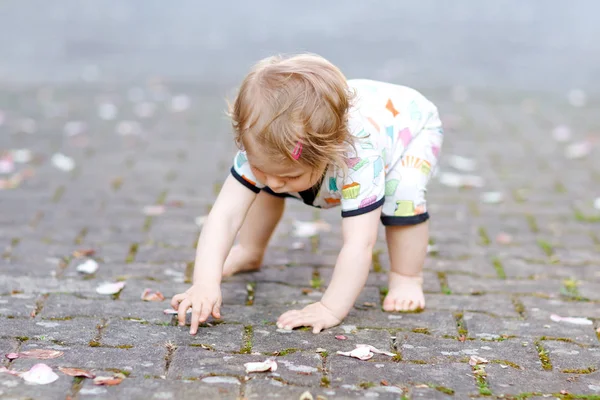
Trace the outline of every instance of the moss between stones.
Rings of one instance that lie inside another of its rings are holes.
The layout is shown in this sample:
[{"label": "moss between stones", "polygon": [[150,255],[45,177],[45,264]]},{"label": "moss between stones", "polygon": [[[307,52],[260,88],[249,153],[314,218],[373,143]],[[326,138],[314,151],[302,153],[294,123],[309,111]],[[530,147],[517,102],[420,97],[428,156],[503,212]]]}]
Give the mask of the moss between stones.
[{"label": "moss between stones", "polygon": [[589,374],[594,372],[597,371],[597,368],[592,366],[589,367],[584,369],[564,369],[560,371],[564,373],[584,374]]},{"label": "moss between stones", "polygon": [[321,381],[320,386],[323,387],[327,388],[330,387],[330,380],[327,376],[323,376],[321,379]]},{"label": "moss between stones", "polygon": [[375,383],[371,382],[362,382],[357,385],[363,389],[368,389],[376,386]]}]

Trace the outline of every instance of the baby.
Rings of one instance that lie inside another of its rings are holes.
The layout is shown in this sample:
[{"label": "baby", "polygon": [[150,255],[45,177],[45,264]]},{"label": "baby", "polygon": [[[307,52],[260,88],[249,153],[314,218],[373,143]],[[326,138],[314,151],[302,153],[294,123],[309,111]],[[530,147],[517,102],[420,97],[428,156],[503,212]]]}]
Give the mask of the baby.
[{"label": "baby", "polygon": [[[184,325],[187,309],[192,308],[190,334],[196,334],[199,324],[211,316],[220,318],[221,296],[220,283],[223,276],[259,269],[269,240],[283,213],[285,198],[294,197],[311,206],[322,208],[341,207],[343,242],[330,283],[321,300],[298,310],[287,311],[278,318],[277,326],[286,330],[309,325],[315,333],[338,324],[347,316],[367,280],[380,221],[385,227],[388,250],[390,256],[389,291],[383,302],[384,311],[413,311],[424,307],[422,269],[428,246],[428,216],[425,198],[426,186],[436,165],[443,138],[443,131],[436,107],[421,94],[407,87],[369,80],[347,80],[339,69],[323,58],[315,55],[297,55],[290,57],[270,57],[259,62],[244,79],[231,110],[236,142],[240,150],[236,155],[229,175],[204,225],[198,242],[193,284],[186,292],[174,296],[170,304],[177,311],[180,325]],[[238,244],[232,247],[238,233]]]}]

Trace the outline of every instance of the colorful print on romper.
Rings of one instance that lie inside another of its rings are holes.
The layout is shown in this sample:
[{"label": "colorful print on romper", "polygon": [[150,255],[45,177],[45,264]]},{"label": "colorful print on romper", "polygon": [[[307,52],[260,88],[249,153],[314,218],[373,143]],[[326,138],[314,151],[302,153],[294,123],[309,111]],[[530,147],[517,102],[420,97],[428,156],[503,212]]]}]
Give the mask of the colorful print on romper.
[{"label": "colorful print on romper", "polygon": [[247,162],[247,159],[244,153],[240,152],[238,155],[237,160],[236,158],[237,167],[240,168]]},{"label": "colorful print on romper", "polygon": [[417,215],[424,214],[426,211],[426,205],[425,203],[421,203],[415,207],[414,214]]},{"label": "colorful print on romper", "polygon": [[382,171],[384,167],[384,163],[382,158],[379,157],[374,161],[373,165],[374,175],[374,179],[378,177]]},{"label": "colorful print on romper", "polygon": [[372,195],[362,200],[359,206],[359,208],[363,208],[375,203],[377,201],[377,197],[376,195]]},{"label": "colorful print on romper", "polygon": [[423,175],[427,176],[430,174],[431,170],[431,165],[427,160],[423,160],[423,162],[420,170]]},{"label": "colorful print on romper", "polygon": [[345,185],[343,186],[342,191],[342,197],[345,199],[355,199],[358,197],[360,190],[361,185],[360,184],[356,182],[352,182],[351,184]]},{"label": "colorful print on romper", "polygon": [[341,203],[341,199],[337,198],[333,198],[328,197],[324,198],[324,200],[327,204],[332,205],[338,205]]},{"label": "colorful print on romper", "polygon": [[385,108],[392,113],[393,117],[396,117],[399,113],[394,106],[391,99],[388,99],[387,103]]},{"label": "colorful print on romper", "polygon": [[426,161],[422,159],[415,156],[406,156],[402,158],[401,165],[405,167],[413,168],[417,169],[421,169],[423,165]]},{"label": "colorful print on romper", "polygon": [[401,200],[396,202],[397,205],[394,214],[394,216],[414,216],[415,214],[414,202],[413,201],[405,200]]},{"label": "colorful print on romper", "polygon": [[359,158],[360,157],[355,157],[348,159],[346,162],[348,167],[353,169],[355,171],[359,170],[361,168],[367,164],[368,162],[367,160]]},{"label": "colorful print on romper", "polygon": [[415,121],[416,120],[421,120],[422,118],[422,114],[417,103],[413,100],[408,106],[408,110],[411,120]]},{"label": "colorful print on romper", "polygon": [[336,192],[338,191],[337,182],[335,177],[330,177],[329,180],[329,191],[332,192]]},{"label": "colorful print on romper", "polygon": [[380,130],[380,127],[379,126],[371,117],[367,117],[367,119],[379,133]]},{"label": "colorful print on romper", "polygon": [[411,141],[413,137],[411,132],[409,128],[405,128],[398,132],[398,140],[402,143],[404,147],[407,147],[408,145]]},{"label": "colorful print on romper", "polygon": [[399,179],[392,179],[385,182],[385,196],[393,196],[397,188],[400,181]]},{"label": "colorful print on romper", "polygon": [[389,138],[389,139],[393,141],[394,131],[394,127],[392,126],[388,126],[384,129],[386,129],[386,134]]}]

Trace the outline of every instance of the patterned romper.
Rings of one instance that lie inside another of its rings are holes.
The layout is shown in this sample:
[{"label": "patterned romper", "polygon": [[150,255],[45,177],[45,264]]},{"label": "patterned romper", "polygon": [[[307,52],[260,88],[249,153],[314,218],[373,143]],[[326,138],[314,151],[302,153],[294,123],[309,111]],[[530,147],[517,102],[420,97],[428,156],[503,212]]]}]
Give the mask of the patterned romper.
[{"label": "patterned romper", "polygon": [[357,93],[356,101],[349,113],[349,125],[351,133],[356,137],[355,148],[350,150],[347,156],[348,173],[342,169],[332,165],[326,170],[323,178],[314,187],[299,193],[276,193],[258,182],[253,174],[243,151],[236,153],[231,173],[237,180],[256,193],[263,190],[275,196],[296,198],[309,205],[321,208],[341,207],[343,217],[355,216],[369,212],[383,206],[381,220],[384,225],[413,225],[426,221],[429,217],[425,201],[426,186],[436,165],[443,139],[443,131],[436,106],[414,89],[388,83],[362,79],[348,81],[349,86]]}]

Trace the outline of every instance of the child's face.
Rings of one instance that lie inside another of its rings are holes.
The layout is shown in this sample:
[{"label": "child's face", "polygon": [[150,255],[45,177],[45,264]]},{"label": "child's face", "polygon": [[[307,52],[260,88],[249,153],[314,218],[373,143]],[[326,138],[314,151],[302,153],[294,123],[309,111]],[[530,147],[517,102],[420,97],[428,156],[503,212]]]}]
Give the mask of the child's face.
[{"label": "child's face", "polygon": [[248,161],[257,180],[277,193],[294,192],[300,192],[311,188],[317,183],[325,169],[324,167],[317,171],[309,167],[299,164],[294,165],[276,164],[267,160],[259,156],[256,158],[247,153]]}]

